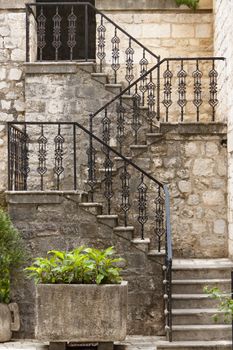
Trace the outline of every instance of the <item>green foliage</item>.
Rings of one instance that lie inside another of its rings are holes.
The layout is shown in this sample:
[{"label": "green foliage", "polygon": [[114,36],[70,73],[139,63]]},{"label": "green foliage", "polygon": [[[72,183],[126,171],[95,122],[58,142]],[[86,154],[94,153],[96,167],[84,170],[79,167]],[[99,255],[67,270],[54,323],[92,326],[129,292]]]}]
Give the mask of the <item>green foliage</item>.
[{"label": "green foliage", "polygon": [[199,0],[176,0],[176,4],[179,6],[182,5],[186,5],[190,8],[194,10],[196,10],[199,2]]},{"label": "green foliage", "polygon": [[[211,288],[210,288],[207,286],[203,288],[205,293],[210,295],[210,297],[214,299],[219,301],[218,310],[223,312],[224,314],[224,321],[225,323],[229,323],[232,322],[233,314],[233,300],[231,299],[231,295],[222,291],[218,288],[217,287]],[[219,317],[216,313],[214,316],[213,314],[214,321],[217,322],[219,318]]]},{"label": "green foliage", "polygon": [[6,303],[10,303],[10,279],[12,271],[20,266],[23,262],[25,258],[25,253],[22,241],[18,231],[14,228],[12,223],[8,215],[4,211],[0,209],[0,302]]},{"label": "green foliage", "polygon": [[56,250],[49,251],[46,258],[36,258],[32,266],[28,267],[25,269],[29,277],[34,279],[36,284],[41,283],[56,284],[60,283],[67,284],[109,284],[120,283],[122,279],[120,276],[121,267],[120,269],[116,264],[124,260],[121,258],[112,258],[115,252],[112,246],[103,251],[92,248],[87,248],[82,246],[77,248],[72,251],[54,251]]}]

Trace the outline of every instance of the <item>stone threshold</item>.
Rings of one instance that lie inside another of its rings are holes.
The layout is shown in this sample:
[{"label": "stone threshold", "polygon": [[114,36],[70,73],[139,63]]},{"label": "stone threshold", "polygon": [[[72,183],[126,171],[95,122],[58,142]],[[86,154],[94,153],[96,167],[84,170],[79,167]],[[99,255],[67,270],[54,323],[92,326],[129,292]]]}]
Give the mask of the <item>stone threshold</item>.
[{"label": "stone threshold", "polygon": [[26,74],[76,74],[80,68],[81,69],[82,69],[89,72],[93,72],[95,70],[96,64],[94,61],[88,62],[78,61],[74,62],[68,61],[57,62],[49,61],[45,61],[41,62],[30,62],[24,63],[25,71]]}]

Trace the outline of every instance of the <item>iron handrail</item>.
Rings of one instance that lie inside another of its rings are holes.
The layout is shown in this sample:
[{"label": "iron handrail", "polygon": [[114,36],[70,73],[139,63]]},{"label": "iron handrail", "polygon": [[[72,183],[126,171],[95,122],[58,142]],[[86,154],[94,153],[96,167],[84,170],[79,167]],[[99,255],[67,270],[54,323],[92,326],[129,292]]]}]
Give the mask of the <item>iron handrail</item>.
[{"label": "iron handrail", "polygon": [[60,6],[65,5],[78,6],[76,5],[83,6],[88,6],[92,8],[96,13],[100,15],[104,18],[116,28],[119,30],[143,49],[144,50],[151,55],[157,59],[157,60],[160,59],[160,56],[155,54],[149,49],[147,48],[135,38],[125,31],[123,28],[116,24],[116,23],[90,3],[88,2],[55,2],[51,3],[45,2],[39,2],[35,3],[29,3],[25,4],[26,8],[30,8],[32,6],[36,7],[41,6]]},{"label": "iron handrail", "polygon": [[[199,57],[178,57],[165,58],[161,60],[157,63],[144,74],[142,75],[136,80],[124,89],[117,95],[94,113],[92,113],[92,119],[101,112],[114,102],[119,99],[135,86],[139,82],[144,79],[151,73],[158,68],[165,62],[180,61],[195,61],[199,60],[206,61],[204,60],[209,61],[213,60],[218,61],[224,61],[225,59],[224,57],[220,57],[203,56]],[[158,77],[159,81],[160,77]]]},{"label": "iron handrail", "polygon": [[18,125],[75,125],[99,143],[113,153],[118,157],[119,157],[134,168],[161,187],[164,187],[164,184],[149,174],[129,159],[116,150],[114,149],[95,135],[95,134],[91,132],[78,122],[31,122],[23,121],[21,122],[7,122],[8,128],[11,126]]}]

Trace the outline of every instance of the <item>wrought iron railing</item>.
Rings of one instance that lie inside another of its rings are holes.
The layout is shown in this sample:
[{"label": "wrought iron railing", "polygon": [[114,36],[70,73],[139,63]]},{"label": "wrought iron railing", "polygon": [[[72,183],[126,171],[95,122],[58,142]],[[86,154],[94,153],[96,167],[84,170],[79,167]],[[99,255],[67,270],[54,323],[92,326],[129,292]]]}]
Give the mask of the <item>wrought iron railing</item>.
[{"label": "wrought iron railing", "polygon": [[160,57],[147,48],[122,28],[88,2],[39,2],[26,4],[26,61],[29,62],[37,57],[39,61],[54,60],[52,61],[66,60],[75,61],[79,60],[83,61],[94,60],[98,63],[99,72],[103,72],[106,65],[113,74],[115,84],[118,80],[118,72],[123,70],[120,77],[124,77],[126,84],[129,85],[136,79],[136,76],[143,75],[147,70],[148,66],[151,66],[160,60]]},{"label": "wrought iron railing", "polygon": [[[112,214],[114,207],[114,213],[118,215],[124,226],[128,226],[129,222],[133,223],[140,239],[145,239],[145,233],[151,240],[151,248],[160,251],[165,248],[166,227],[168,227],[168,217],[166,213],[168,209],[168,203],[165,199],[167,195],[167,191],[163,184],[134,163],[122,155],[78,123],[68,123],[46,122],[42,123],[30,122],[9,122],[8,127],[8,176],[9,190],[25,191],[36,190],[65,190],[85,190],[83,183],[86,183],[86,191],[91,179],[95,181],[97,185],[95,189],[95,200],[104,204],[105,214]],[[92,138],[92,145],[95,151],[91,154],[95,156],[92,160],[93,164],[90,164],[90,148],[85,157],[83,153],[88,136]]]},{"label": "wrought iron railing", "polygon": [[[188,58],[167,58],[162,60],[120,93],[90,116],[90,130],[95,132],[101,139],[107,143],[112,142],[117,148],[121,152],[128,156],[129,144],[145,144],[146,140],[145,135],[159,131],[158,127],[160,122],[216,122],[216,109],[219,101],[217,96],[218,74],[216,66],[218,62],[224,59],[220,57],[210,57]],[[100,122],[102,125],[102,135],[98,134]],[[98,122],[93,119],[97,118]]]}]

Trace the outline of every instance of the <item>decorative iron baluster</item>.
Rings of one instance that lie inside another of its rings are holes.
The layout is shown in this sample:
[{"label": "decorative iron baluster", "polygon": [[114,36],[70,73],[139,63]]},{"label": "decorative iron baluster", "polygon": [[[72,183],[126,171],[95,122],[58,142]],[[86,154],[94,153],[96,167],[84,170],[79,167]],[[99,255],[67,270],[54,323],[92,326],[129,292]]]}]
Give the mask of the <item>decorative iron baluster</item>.
[{"label": "decorative iron baluster", "polygon": [[162,102],[164,106],[166,109],[166,122],[168,122],[169,116],[169,109],[172,104],[171,96],[172,94],[172,79],[173,75],[171,70],[170,69],[169,65],[169,61],[167,61],[167,67],[163,74],[164,82],[164,98]]},{"label": "decorative iron baluster", "polygon": [[213,60],[212,64],[212,68],[209,73],[210,83],[209,89],[210,93],[210,96],[209,103],[212,108],[212,121],[215,121],[215,111],[217,104],[218,106],[217,92],[217,83],[218,73],[215,68],[215,61]]},{"label": "decorative iron baluster", "polygon": [[103,66],[103,61],[106,56],[105,49],[105,40],[106,28],[103,24],[103,17],[101,14],[101,20],[100,24],[97,28],[98,36],[97,56],[99,58],[100,62],[100,71],[102,74]]},{"label": "decorative iron baluster", "polygon": [[111,39],[112,47],[112,64],[111,66],[114,72],[114,82],[116,85],[117,81],[117,71],[118,71],[120,67],[119,60],[119,48],[120,40],[118,36],[117,35],[117,28],[115,28],[115,34],[113,38]]},{"label": "decorative iron baluster", "polygon": [[42,61],[43,57],[43,50],[46,45],[45,37],[46,25],[46,18],[43,12],[43,7],[41,7],[39,16],[37,18],[37,46],[39,49],[39,53],[40,61]]},{"label": "decorative iron baluster", "polygon": [[37,141],[39,146],[38,155],[38,166],[37,171],[39,174],[41,178],[41,188],[39,189],[43,190],[44,188],[44,175],[46,174],[47,170],[46,162],[47,152],[47,145],[48,141],[44,134],[44,128],[42,124],[41,126],[41,132],[39,137]]},{"label": "decorative iron baluster", "polygon": [[[129,38],[129,46],[126,50],[125,52],[126,54],[126,73],[125,78],[128,83],[129,87],[134,78],[134,67],[133,60],[134,50],[131,46],[131,38]],[[128,94],[130,94],[130,89],[128,89]]]},{"label": "decorative iron baluster", "polygon": [[197,110],[197,122],[199,122],[199,119],[200,107],[202,104],[203,103],[202,98],[202,85],[201,80],[203,75],[199,68],[199,62],[197,59],[196,64],[196,69],[193,73],[194,83],[194,98],[193,103]]},{"label": "decorative iron baluster", "polygon": [[122,147],[124,139],[125,133],[125,113],[126,111],[122,104],[122,97],[120,97],[120,103],[116,105],[117,119],[117,134],[116,138],[119,146],[119,151],[121,154],[122,150]]},{"label": "decorative iron baluster", "polygon": [[73,58],[73,50],[76,45],[76,27],[77,17],[74,13],[73,10],[73,6],[72,6],[70,15],[68,17],[68,40],[67,44],[70,49],[70,59],[72,62]]},{"label": "decorative iron baluster", "polygon": [[96,173],[96,151],[94,147],[93,148],[93,143],[91,142],[89,147],[86,153],[87,153],[88,159],[88,175],[87,184],[89,185],[91,194],[91,200],[93,203],[94,197],[94,190],[96,186],[97,182]]},{"label": "decorative iron baluster", "polygon": [[27,181],[28,175],[30,171],[29,164],[29,137],[27,133],[26,125],[25,124],[23,131],[23,132],[21,135],[21,142],[22,148],[21,152],[22,160],[22,165],[21,172],[23,176],[23,190],[27,190]]},{"label": "decorative iron baluster", "polygon": [[153,82],[152,73],[150,73],[150,80],[148,84],[147,83],[147,88],[148,92],[147,99],[148,110],[147,115],[147,119],[149,123],[150,128],[150,132],[153,132],[153,120],[156,115],[155,108],[155,85]]},{"label": "decorative iron baluster", "polygon": [[60,124],[58,124],[58,133],[56,137],[54,138],[55,148],[55,165],[53,170],[57,177],[57,190],[59,190],[60,186],[60,175],[64,172],[63,161],[63,157],[64,153],[63,149],[63,145],[65,141],[63,136],[61,135],[61,131]]},{"label": "decorative iron baluster", "polygon": [[121,208],[124,214],[124,223],[125,227],[127,226],[128,222],[128,211],[129,211],[131,206],[130,203],[130,179],[131,177],[128,171],[127,170],[127,164],[128,163],[124,162],[124,167],[120,176],[120,177],[122,184],[122,195]]},{"label": "decorative iron baluster", "polygon": [[161,250],[161,240],[165,233],[165,226],[164,217],[165,213],[164,206],[165,202],[161,192],[161,188],[162,187],[158,186],[158,194],[155,200],[155,206],[156,204],[155,213],[155,235],[157,236],[158,242],[158,252],[162,251]]},{"label": "decorative iron baluster", "polygon": [[114,194],[113,192],[113,188],[112,173],[113,163],[110,157],[110,152],[108,148],[107,147],[105,155],[106,154],[105,160],[103,165],[105,170],[104,187],[105,185],[104,196],[107,201],[107,213],[110,214],[111,214],[111,198],[112,198]]},{"label": "decorative iron baluster", "polygon": [[13,158],[14,160],[13,147],[13,128],[10,124],[8,127],[8,190],[13,190],[13,173],[14,163]]},{"label": "decorative iron baluster", "polygon": [[177,102],[181,109],[181,122],[183,122],[184,118],[184,107],[185,107],[187,103],[186,96],[186,80],[187,74],[183,67],[183,59],[181,62],[181,68],[177,75],[177,76],[179,79],[178,88],[179,98]]},{"label": "decorative iron baluster", "polygon": [[148,220],[147,211],[147,193],[148,187],[144,182],[144,176],[145,175],[141,174],[141,181],[138,187],[139,198],[138,199],[138,204],[139,212],[138,221],[141,226],[141,239],[144,240],[144,226]]},{"label": "decorative iron baluster", "polygon": [[62,44],[61,41],[61,23],[62,19],[60,15],[59,16],[58,7],[57,5],[56,10],[56,14],[52,17],[54,23],[53,32],[53,40],[52,45],[55,49],[55,59],[57,62],[58,58],[58,51]]},{"label": "decorative iron baluster", "polygon": [[[148,65],[148,61],[145,56],[145,49],[143,49],[143,57],[140,61],[139,63],[140,67],[140,74],[141,78],[145,73],[146,75]],[[147,76],[143,78],[140,81],[139,91],[142,93],[142,97],[141,102],[142,100],[142,105],[146,104],[145,103],[145,94],[147,90]]]},{"label": "decorative iron baluster", "polygon": [[142,123],[140,119],[140,105],[141,97],[138,93],[138,88],[136,83],[135,88],[135,92],[133,96],[132,97],[133,105],[132,124],[132,128],[134,132],[135,144],[139,143],[138,142],[138,132],[142,125]]},{"label": "decorative iron baluster", "polygon": [[[101,122],[102,122],[103,131],[102,132],[102,140],[107,144],[109,144],[110,138],[110,128],[111,122],[109,118],[108,117],[108,112],[106,107],[104,117]],[[102,148],[104,153],[106,154],[108,150],[107,149],[103,144],[103,146]]]}]

